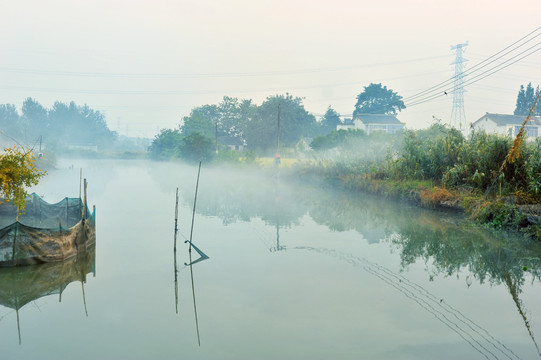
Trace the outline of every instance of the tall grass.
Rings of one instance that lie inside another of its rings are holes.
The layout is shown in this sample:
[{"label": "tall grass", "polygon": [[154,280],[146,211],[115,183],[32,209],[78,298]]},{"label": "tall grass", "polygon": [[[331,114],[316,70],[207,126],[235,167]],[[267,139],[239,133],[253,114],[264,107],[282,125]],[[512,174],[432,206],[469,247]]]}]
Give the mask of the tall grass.
[{"label": "tall grass", "polygon": [[383,179],[394,181],[427,181],[437,186],[446,188],[483,192],[495,181],[498,189],[497,193],[503,195],[519,194],[530,203],[541,200],[541,140],[525,141],[520,144],[520,157],[506,166],[500,174],[500,168],[513,143],[513,139],[507,136],[475,132],[466,137],[459,131],[437,122],[427,129],[421,130],[406,130],[400,135],[385,136],[381,134],[377,137],[367,136],[360,138],[354,148],[349,141],[344,147],[337,147],[336,154],[332,160],[328,158],[313,163],[303,170],[318,173],[330,178]]}]

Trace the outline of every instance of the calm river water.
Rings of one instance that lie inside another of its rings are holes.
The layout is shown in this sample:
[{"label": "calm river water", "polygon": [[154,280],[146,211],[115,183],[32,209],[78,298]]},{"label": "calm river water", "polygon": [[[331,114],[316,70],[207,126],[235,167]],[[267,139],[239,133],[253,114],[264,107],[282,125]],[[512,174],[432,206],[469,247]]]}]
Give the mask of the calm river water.
[{"label": "calm river water", "polygon": [[[189,246],[183,242],[190,236],[197,167],[140,161],[64,160],[33,190],[53,204],[65,197],[79,197],[80,168],[88,182],[88,202],[96,207],[96,250],[85,259],[60,265],[1,270],[0,338],[2,359],[520,359],[540,358],[537,337],[541,335],[541,245],[474,227],[453,214],[432,212],[363,195],[355,195],[314,186],[308,183],[291,184],[282,176],[234,168],[224,172],[203,165],[194,220],[193,243],[208,257],[190,266]],[[179,226],[176,260],[173,251],[175,194],[179,186]],[[190,261],[196,261],[201,257],[194,249]]]}]

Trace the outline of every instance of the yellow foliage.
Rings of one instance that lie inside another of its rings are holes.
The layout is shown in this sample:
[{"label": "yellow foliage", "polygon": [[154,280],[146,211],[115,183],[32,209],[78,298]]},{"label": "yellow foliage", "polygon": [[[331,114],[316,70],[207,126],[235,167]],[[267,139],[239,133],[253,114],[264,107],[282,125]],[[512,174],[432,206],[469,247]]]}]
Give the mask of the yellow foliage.
[{"label": "yellow foliage", "polygon": [[19,149],[14,146],[13,147],[4,149],[4,153],[0,155],[0,196],[7,202],[11,201],[17,206],[18,210],[23,210],[25,206],[25,198],[29,195],[24,188],[38,184],[40,178],[47,173],[37,168],[35,164],[35,158],[30,149],[24,148]]}]

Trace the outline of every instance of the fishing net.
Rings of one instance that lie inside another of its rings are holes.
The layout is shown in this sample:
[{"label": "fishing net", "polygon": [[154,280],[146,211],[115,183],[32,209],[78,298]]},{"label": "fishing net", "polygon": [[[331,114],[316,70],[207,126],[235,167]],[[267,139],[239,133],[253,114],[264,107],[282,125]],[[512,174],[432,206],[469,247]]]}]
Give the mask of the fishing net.
[{"label": "fishing net", "polygon": [[26,207],[23,213],[20,213],[17,221],[17,208],[10,203],[0,204],[0,266],[11,266],[60,261],[73,257],[81,251],[85,251],[88,246],[95,243],[95,211],[89,212],[88,207],[84,205],[80,198],[66,198],[55,204],[50,204],[34,193],[27,200]]}]

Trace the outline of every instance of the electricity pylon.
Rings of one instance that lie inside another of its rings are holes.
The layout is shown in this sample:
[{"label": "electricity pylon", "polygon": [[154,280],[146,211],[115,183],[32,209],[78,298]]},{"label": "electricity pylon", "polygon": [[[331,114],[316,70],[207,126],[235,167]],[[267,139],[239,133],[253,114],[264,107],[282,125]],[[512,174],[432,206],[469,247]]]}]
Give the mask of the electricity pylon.
[{"label": "electricity pylon", "polygon": [[452,127],[462,130],[466,123],[466,119],[464,107],[464,93],[465,91],[463,87],[464,83],[464,63],[468,60],[463,57],[464,48],[468,45],[468,42],[451,46],[451,50],[455,50],[456,56],[455,61],[450,64],[455,64],[455,71],[453,91],[453,103],[450,122]]}]

